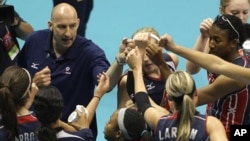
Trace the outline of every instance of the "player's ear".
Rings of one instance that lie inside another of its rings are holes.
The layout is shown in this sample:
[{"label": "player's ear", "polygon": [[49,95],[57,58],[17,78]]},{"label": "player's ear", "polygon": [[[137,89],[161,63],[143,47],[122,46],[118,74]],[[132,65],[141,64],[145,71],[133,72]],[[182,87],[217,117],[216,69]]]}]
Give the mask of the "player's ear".
[{"label": "player's ear", "polygon": [[53,30],[53,26],[51,25],[53,25],[52,21],[48,21],[48,28],[52,31]]}]

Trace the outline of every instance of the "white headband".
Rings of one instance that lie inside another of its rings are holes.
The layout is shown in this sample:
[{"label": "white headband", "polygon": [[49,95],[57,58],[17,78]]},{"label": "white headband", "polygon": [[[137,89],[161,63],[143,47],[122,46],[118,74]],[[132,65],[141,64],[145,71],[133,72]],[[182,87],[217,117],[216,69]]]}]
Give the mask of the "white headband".
[{"label": "white headband", "polygon": [[[158,41],[159,43],[160,39],[160,38],[154,34],[152,33],[150,33],[150,37]],[[134,38],[133,37],[133,39],[134,39]]]},{"label": "white headband", "polygon": [[160,38],[154,34],[150,33],[150,36],[159,42],[160,40]]},{"label": "white headband", "polygon": [[117,121],[118,119],[118,124],[119,128],[122,132],[126,139],[132,140],[132,137],[129,136],[127,131],[124,125],[124,118],[125,112],[127,108],[121,108],[118,113],[118,117]]},{"label": "white headband", "polygon": [[29,80],[29,84],[25,92],[21,98],[22,99],[26,96],[30,88],[32,81],[31,83],[31,78],[30,74],[27,69],[23,68],[22,68],[26,73],[28,76]]}]

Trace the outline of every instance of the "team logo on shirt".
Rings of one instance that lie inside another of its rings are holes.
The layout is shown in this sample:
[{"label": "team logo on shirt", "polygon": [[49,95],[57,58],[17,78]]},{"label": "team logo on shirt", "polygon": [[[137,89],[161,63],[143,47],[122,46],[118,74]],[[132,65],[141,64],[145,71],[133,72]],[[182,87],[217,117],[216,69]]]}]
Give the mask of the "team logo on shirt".
[{"label": "team logo on shirt", "polygon": [[70,67],[66,67],[65,70],[65,74],[71,74]]},{"label": "team logo on shirt", "polygon": [[38,65],[40,64],[36,63],[33,62],[31,66],[31,68],[38,69]]},{"label": "team logo on shirt", "polygon": [[155,84],[154,86],[152,81],[151,83],[146,85],[146,87],[148,91],[154,89],[155,88]]}]

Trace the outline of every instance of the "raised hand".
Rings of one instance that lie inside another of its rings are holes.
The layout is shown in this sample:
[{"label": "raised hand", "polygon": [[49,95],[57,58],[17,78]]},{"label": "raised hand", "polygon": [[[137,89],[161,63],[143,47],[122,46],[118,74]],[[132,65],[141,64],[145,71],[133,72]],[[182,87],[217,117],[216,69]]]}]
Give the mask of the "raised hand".
[{"label": "raised hand", "polygon": [[163,61],[165,64],[165,60],[163,56],[163,49],[160,47],[158,46],[160,45],[152,43],[147,46],[149,47],[146,47],[146,54],[150,59],[151,60],[152,60],[154,64],[159,65],[159,63],[162,63],[159,61]]},{"label": "raised hand", "polygon": [[208,19],[205,19],[201,22],[200,27],[200,32],[202,37],[204,38],[208,38],[209,36],[209,30],[211,27],[213,23],[213,20],[210,18],[206,18]]},{"label": "raised hand", "polygon": [[110,79],[108,75],[104,72],[100,74],[100,77],[98,85],[96,88],[96,91],[95,96],[102,97],[109,89],[110,91],[110,84],[109,86],[110,82],[109,84]]},{"label": "raised hand", "polygon": [[37,83],[32,82],[31,89],[31,91],[29,91],[33,94],[31,95],[36,95],[36,94],[39,90],[39,89],[36,84]]},{"label": "raised hand", "polygon": [[75,111],[77,114],[77,120],[74,121],[70,123],[68,123],[76,129],[79,130],[86,128],[89,128],[90,122],[91,122],[89,118],[88,110],[82,105],[76,105],[79,107],[75,109]]},{"label": "raised hand", "polygon": [[131,50],[127,56],[126,60],[127,62],[127,63],[131,69],[141,69],[142,67],[142,63],[143,53],[142,55],[140,51],[139,50],[137,46],[135,49]]},{"label": "raised hand", "polygon": [[51,81],[51,72],[49,68],[50,67],[45,67],[45,68],[35,74],[33,78],[33,82],[37,84],[36,85],[39,87],[42,86],[46,86],[50,85]]},{"label": "raised hand", "polygon": [[123,64],[127,63],[125,61],[127,55],[130,51],[131,49],[135,48],[135,44],[133,40],[132,39],[124,38],[122,41],[122,42],[119,49],[119,54],[117,56],[118,61]]},{"label": "raised hand", "polygon": [[172,38],[169,34],[166,34],[162,36],[159,42],[159,46],[163,47],[164,48],[167,50],[175,52],[174,51],[174,50],[176,47],[176,46]]},{"label": "raised hand", "polygon": [[137,33],[134,37],[133,39],[135,43],[136,46],[140,49],[145,49],[148,45],[150,43],[151,39],[150,33]]}]

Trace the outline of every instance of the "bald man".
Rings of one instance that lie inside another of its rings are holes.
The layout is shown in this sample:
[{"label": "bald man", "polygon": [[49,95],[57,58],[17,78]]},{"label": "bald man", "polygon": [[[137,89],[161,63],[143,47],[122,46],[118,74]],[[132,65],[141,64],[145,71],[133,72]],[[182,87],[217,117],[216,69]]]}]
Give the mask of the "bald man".
[{"label": "bald man", "polygon": [[86,34],[87,24],[91,15],[92,10],[94,6],[94,0],[53,0],[53,5],[56,6],[56,5],[61,3],[63,2],[71,4],[76,10],[79,18],[80,20],[80,24],[78,30],[78,34],[82,36],[85,36]]},{"label": "bald man", "polygon": [[[123,65],[116,60],[111,66],[106,57],[105,52],[97,45],[90,40],[76,34],[79,25],[79,21],[75,8],[66,3],[61,3],[54,7],[51,15],[51,19],[48,23],[48,29],[36,31],[27,39],[21,51],[18,56],[17,61],[19,66],[27,68],[33,77],[33,80],[39,87],[49,85],[55,85],[61,92],[64,99],[64,108],[61,119],[66,122],[68,117],[78,104],[86,106],[93,96],[94,90],[97,83],[99,74],[106,71],[110,78],[110,85],[112,89],[119,79],[123,69]],[[97,136],[97,131],[96,118],[95,116],[90,126],[95,136]],[[117,60],[125,60],[125,57],[123,51],[120,47]]]}]

